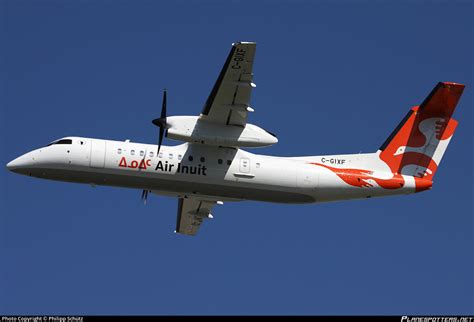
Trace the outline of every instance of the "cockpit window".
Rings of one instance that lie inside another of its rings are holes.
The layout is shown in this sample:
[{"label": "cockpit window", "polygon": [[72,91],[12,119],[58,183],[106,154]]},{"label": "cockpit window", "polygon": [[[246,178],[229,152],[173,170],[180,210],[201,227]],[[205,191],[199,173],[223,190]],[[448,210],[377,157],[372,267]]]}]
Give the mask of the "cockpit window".
[{"label": "cockpit window", "polygon": [[70,139],[62,139],[57,141],[51,142],[51,143],[46,146],[49,146],[59,144],[72,144],[72,140]]}]

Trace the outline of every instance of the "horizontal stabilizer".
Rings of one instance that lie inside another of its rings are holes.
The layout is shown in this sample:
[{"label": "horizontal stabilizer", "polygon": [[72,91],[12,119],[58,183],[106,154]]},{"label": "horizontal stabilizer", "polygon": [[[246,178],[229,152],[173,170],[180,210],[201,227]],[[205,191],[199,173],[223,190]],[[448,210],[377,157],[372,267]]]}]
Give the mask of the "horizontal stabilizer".
[{"label": "horizontal stabilizer", "polygon": [[434,88],[420,106],[413,107],[380,148],[380,158],[387,163],[393,173],[396,173],[413,176],[431,181],[438,167],[451,138],[455,131],[458,122],[452,118],[455,108],[463,92],[465,86],[461,84],[446,82],[440,82]]},{"label": "horizontal stabilizer", "polygon": [[461,84],[454,83],[448,82],[439,82],[437,85],[419,107],[419,112],[427,116],[432,117],[449,118],[451,117],[460,98],[463,92],[465,86]]}]

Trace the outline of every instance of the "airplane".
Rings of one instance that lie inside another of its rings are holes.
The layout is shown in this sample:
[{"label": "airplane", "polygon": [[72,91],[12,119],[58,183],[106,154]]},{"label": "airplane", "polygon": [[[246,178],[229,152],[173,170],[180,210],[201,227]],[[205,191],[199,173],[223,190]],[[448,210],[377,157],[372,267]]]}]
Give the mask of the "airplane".
[{"label": "airplane", "polygon": [[[134,188],[142,190],[142,200],[146,203],[149,192],[178,198],[176,234],[195,235],[204,219],[212,217],[211,208],[226,202],[249,200],[280,203],[313,203],[416,193],[431,189],[434,176],[458,123],[452,115],[465,87],[461,83],[439,82],[421,104],[412,108],[377,151],[372,153],[290,157],[283,157],[255,154],[241,149],[271,146],[279,141],[276,136],[260,127],[247,122],[248,114],[255,111],[250,105],[251,92],[255,86],[252,72],[256,46],[255,42],[238,42],[233,44],[223,67],[199,116],[168,116],[165,89],[160,117],[151,122],[159,128],[158,145],[72,136],[56,140],[45,146],[22,155],[7,164],[7,168],[13,172],[38,178],[86,184]],[[175,146],[162,146],[163,137],[184,142]]]}]

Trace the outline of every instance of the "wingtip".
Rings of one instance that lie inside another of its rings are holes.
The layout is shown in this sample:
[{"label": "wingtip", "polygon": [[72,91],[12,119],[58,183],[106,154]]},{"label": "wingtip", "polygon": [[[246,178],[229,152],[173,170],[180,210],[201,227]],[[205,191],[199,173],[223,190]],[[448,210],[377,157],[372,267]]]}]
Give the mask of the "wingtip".
[{"label": "wingtip", "polygon": [[241,42],[236,42],[232,43],[232,46],[243,45],[256,45],[256,42],[252,42],[240,41]]}]

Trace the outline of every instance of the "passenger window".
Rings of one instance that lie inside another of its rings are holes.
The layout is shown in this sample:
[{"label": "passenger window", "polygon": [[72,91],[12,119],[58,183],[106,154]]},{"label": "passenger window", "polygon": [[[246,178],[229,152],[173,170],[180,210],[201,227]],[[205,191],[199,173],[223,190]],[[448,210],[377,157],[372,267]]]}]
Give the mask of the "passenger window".
[{"label": "passenger window", "polygon": [[135,150],[131,150],[130,153],[131,155],[135,155]]},{"label": "passenger window", "polygon": [[256,164],[256,168],[260,168],[260,163],[257,162]]},{"label": "passenger window", "polygon": [[121,154],[122,153],[122,149],[120,148],[118,148],[117,151],[118,154]]},{"label": "passenger window", "polygon": [[169,153],[169,159],[172,159],[173,158],[173,154],[171,153]]},{"label": "passenger window", "polygon": [[218,164],[222,164],[223,162],[223,160],[222,159],[218,159]]},{"label": "passenger window", "polygon": [[178,160],[181,160],[182,159],[182,155],[180,153],[178,156]]},{"label": "passenger window", "polygon": [[232,162],[231,160],[227,160],[227,165],[229,165],[230,166]]},{"label": "passenger window", "polygon": [[154,152],[152,151],[150,151],[149,154],[150,157],[153,157],[154,156]]},{"label": "passenger window", "polygon": [[164,157],[163,156],[163,152],[160,152],[158,156],[160,158]]},{"label": "passenger window", "polygon": [[140,156],[143,157],[144,156],[144,152],[142,149],[140,152]]},{"label": "passenger window", "polygon": [[83,145],[85,143],[82,141],[80,141],[80,145]]},{"label": "passenger window", "polygon": [[205,158],[204,157],[200,157],[200,162],[205,162]]},{"label": "passenger window", "polygon": [[189,156],[188,159],[191,163],[193,160],[193,156]]}]

